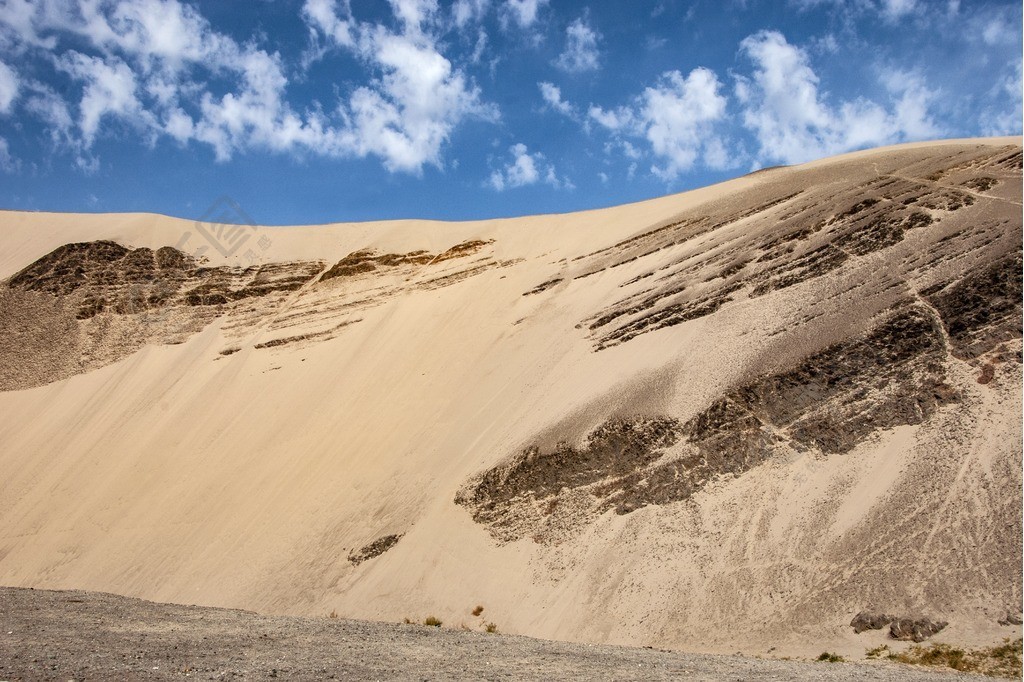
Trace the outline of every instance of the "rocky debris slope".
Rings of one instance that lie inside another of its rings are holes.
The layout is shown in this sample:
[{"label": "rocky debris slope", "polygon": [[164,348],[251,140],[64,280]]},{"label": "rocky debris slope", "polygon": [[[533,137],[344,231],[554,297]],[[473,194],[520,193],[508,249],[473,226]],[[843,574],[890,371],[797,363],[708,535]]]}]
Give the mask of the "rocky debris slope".
[{"label": "rocky debris slope", "polygon": [[[716,314],[723,305],[831,276],[836,300],[856,293],[847,306],[874,306],[867,327],[773,372],[753,376],[719,396],[708,407],[681,425],[670,415],[640,415],[632,422],[605,425],[587,436],[588,444],[579,450],[566,444],[549,453],[531,445],[469,482],[456,498],[501,542],[531,537],[544,543],[573,533],[611,507],[621,515],[649,505],[681,502],[721,475],[738,475],[772,458],[809,450],[828,455],[844,454],[879,430],[922,423],[942,407],[956,404],[961,398],[946,376],[949,362],[960,360],[979,368],[979,383],[990,381],[999,362],[1021,363],[1022,269],[1019,207],[993,215],[984,193],[1003,183],[1020,183],[1021,153],[1006,148],[966,152],[925,162],[866,182],[810,187],[767,202],[736,200],[731,206],[754,203],[753,207],[708,215],[706,209],[578,259],[572,279],[579,280],[627,266],[645,270],[638,277],[619,276],[621,289],[639,289],[584,323],[599,351],[656,330]],[[878,278],[855,267],[866,258],[878,259],[904,240],[910,230],[920,231],[914,249],[892,258]],[[824,313],[820,301],[809,301],[795,327],[775,330],[772,335],[794,338]],[[655,443],[633,435],[636,428],[655,423],[668,434]],[[524,295],[542,295],[562,279],[542,283]],[[621,430],[620,437],[608,442],[607,432]]]},{"label": "rocky debris slope", "polygon": [[[492,259],[478,258],[468,267],[453,266],[450,261],[469,258],[489,244],[479,240],[460,243],[436,255],[421,250],[403,254],[381,254],[369,249],[355,252],[330,266],[320,260],[257,264],[248,267],[208,266],[174,247],[132,248],[108,240],[67,244],[38,259],[0,285],[0,391],[29,388],[102,367],[131,354],[147,344],[179,344],[221,317],[234,339],[260,349],[330,340],[346,326],[359,322],[358,311],[382,304],[407,289],[444,287],[500,264]],[[314,329],[301,334],[281,335],[274,332],[312,325]],[[258,333],[272,335],[265,341],[251,340]],[[224,355],[238,351],[240,346],[231,346]]]},{"label": "rocky debris slope", "polygon": [[247,678],[390,680],[651,680],[794,679],[827,681],[860,680],[933,682],[976,678],[951,672],[926,671],[887,662],[866,665],[768,660],[730,656],[693,655],[642,648],[582,645],[444,628],[319,618],[268,617],[241,611],[161,604],[104,594],[0,588],[0,678],[24,680],[54,680],[108,678],[157,680]]}]

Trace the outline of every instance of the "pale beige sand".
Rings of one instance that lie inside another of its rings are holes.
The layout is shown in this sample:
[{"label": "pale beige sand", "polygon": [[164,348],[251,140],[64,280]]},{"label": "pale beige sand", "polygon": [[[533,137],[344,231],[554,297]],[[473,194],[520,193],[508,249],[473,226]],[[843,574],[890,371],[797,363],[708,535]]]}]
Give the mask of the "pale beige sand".
[{"label": "pale beige sand", "polygon": [[[774,199],[789,185],[820,195],[886,174],[912,174],[920,164],[1022,144],[1019,137],[912,145],[853,154],[792,168],[770,170],[704,189],[627,206],[573,214],[451,224],[416,221],[257,229],[271,241],[261,261],[338,260],[357,249],[440,252],[467,239],[494,240],[487,257],[498,264],[451,285],[428,290],[426,268],[393,276],[380,304],[339,312],[329,295],[303,291],[272,310],[237,311],[218,318],[178,346],[151,343],[112,364],[35,388],[0,393],[0,585],[106,591],[160,601],[246,608],[273,614],[327,615],[398,621],[433,614],[454,625],[482,626],[467,610],[480,603],[502,632],[557,639],[708,651],[815,655],[825,648],[856,657],[885,639],[881,631],[854,635],[847,623],[858,610],[871,607],[951,621],[938,640],[984,645],[1021,632],[996,621],[1021,606],[1021,364],[1002,363],[994,383],[977,384],[978,366],[949,357],[946,378],[964,397],[920,424],[878,430],[846,454],[788,451],[738,476],[719,477],[689,499],[618,515],[608,512],[555,542],[498,542],[453,499],[468,480],[532,443],[578,442],[609,415],[638,413],[690,419],[723,393],[760,372],[786,366],[860,330],[898,294],[853,292],[853,283],[872,284],[935,242],[921,230],[885,250],[852,259],[828,275],[753,298],[742,296],[709,315],[596,352],[586,321],[646,284],[626,282],[685,253],[711,252],[773,225],[787,204],[583,279],[570,279],[596,259],[573,260],[690,213],[716,215],[737,208],[731,197]],[[0,278],[6,278],[65,242],[111,239],[130,247],[177,245],[193,223],[154,215],[72,215],[8,212],[0,214]],[[1001,239],[922,272],[920,285],[968,269],[1020,244],[1020,174],[939,223],[947,233],[994,218]],[[329,340],[256,350],[256,344],[359,319]],[[388,552],[354,567],[348,554],[387,534],[405,534]],[[558,276],[567,280],[536,296],[522,294]],[[207,253],[212,265],[244,262]],[[821,316],[801,326],[800,315],[813,308]],[[301,312],[285,331],[283,317]]]}]

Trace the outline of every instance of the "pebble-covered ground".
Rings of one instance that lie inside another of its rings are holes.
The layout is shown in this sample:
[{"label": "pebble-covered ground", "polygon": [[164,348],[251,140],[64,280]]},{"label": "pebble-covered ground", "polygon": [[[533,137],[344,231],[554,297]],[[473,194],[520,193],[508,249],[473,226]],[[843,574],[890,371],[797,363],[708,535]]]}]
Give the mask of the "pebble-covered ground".
[{"label": "pebble-covered ground", "polygon": [[649,680],[672,679],[703,680],[931,680],[980,679],[974,676],[923,670],[892,663],[860,664],[781,661],[731,656],[685,654],[650,649],[577,644],[435,627],[345,620],[263,616],[243,611],[155,603],[101,593],[0,588],[0,680],[194,679],[213,680],[234,679],[465,680]]}]

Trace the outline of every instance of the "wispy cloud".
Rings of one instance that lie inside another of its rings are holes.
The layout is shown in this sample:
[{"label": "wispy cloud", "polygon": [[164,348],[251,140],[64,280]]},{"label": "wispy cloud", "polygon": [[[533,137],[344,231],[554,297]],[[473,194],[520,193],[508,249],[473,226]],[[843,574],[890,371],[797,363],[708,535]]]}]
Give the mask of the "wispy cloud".
[{"label": "wispy cloud", "polygon": [[557,67],[569,73],[580,73],[588,71],[594,71],[600,68],[600,53],[598,47],[600,34],[588,24],[586,17],[581,17],[570,23],[566,30],[566,41],[564,49],[555,62]]}]

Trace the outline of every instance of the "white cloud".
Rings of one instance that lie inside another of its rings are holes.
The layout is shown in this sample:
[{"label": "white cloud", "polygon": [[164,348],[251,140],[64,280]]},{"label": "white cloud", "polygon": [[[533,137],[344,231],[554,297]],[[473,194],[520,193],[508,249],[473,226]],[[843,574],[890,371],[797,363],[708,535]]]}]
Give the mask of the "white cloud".
[{"label": "white cloud", "polygon": [[553,110],[564,115],[571,117],[575,115],[574,109],[570,103],[562,99],[560,88],[549,82],[539,82],[538,85],[545,103]]},{"label": "white cloud", "polygon": [[353,28],[351,20],[340,18],[336,12],[334,0],[306,0],[303,6],[302,15],[310,27],[321,32],[336,44],[348,47],[354,47],[355,41],[353,34]]},{"label": "white cloud", "polygon": [[486,184],[497,191],[503,191],[510,188],[517,188],[542,182],[556,188],[573,186],[566,180],[561,180],[557,177],[554,167],[545,161],[544,155],[538,152],[531,154],[525,144],[518,143],[509,148],[512,158],[503,167],[494,171]]},{"label": "white cloud", "polygon": [[982,53],[991,52],[991,48],[998,47],[1011,48],[1016,45],[1018,56],[1021,39],[1021,19],[1019,7],[1015,9],[1007,6],[1002,7],[987,5],[971,6],[958,23],[958,29],[969,42],[980,43],[973,51]]},{"label": "white cloud", "polygon": [[10,154],[8,142],[5,138],[0,137],[0,170],[7,173],[14,173],[18,171],[20,166],[20,162]]},{"label": "white cloud", "polygon": [[990,91],[987,98],[991,103],[979,116],[983,135],[993,136],[1002,135],[1020,135],[1022,128],[1022,104],[1024,97],[1022,90],[1022,63],[1019,57],[1015,62],[1007,67],[1002,78]]},{"label": "white cloud", "polygon": [[663,179],[672,179],[681,172],[691,169],[704,150],[706,163],[718,168],[723,167],[724,153],[720,143],[716,146],[709,146],[713,141],[712,124],[725,116],[726,100],[719,92],[721,85],[714,73],[706,68],[696,68],[684,79],[677,70],[664,74],[658,86],[645,89],[641,118],[645,121],[647,138],[655,155],[663,159],[665,164],[651,169]]},{"label": "white cloud", "polygon": [[502,9],[502,14],[503,20],[507,23],[510,19],[521,28],[529,28],[537,21],[540,9],[544,6],[548,4],[549,0],[506,0]]},{"label": "white cloud", "polygon": [[[701,161],[711,168],[723,168],[732,165],[724,143],[715,136],[715,125],[725,118],[727,101],[721,90],[722,86],[715,74],[707,68],[698,67],[685,77],[678,71],[665,72],[653,87],[647,87],[632,105],[606,111],[598,106],[590,106],[588,117],[613,133],[641,137],[647,141],[653,154],[660,162],[650,168],[654,174],[669,182]],[[630,158],[638,157],[634,147],[627,143]]]},{"label": "white cloud", "polygon": [[588,117],[592,119],[604,127],[614,132],[622,131],[639,124],[636,122],[636,115],[632,109],[628,107],[619,107],[613,110],[606,110],[599,106],[595,105],[591,105],[588,111]]},{"label": "white cloud", "polygon": [[[15,53],[34,50],[45,59],[49,48],[58,54],[50,61],[79,86],[62,97],[44,86],[35,87],[27,108],[50,125],[51,139],[79,154],[90,149],[100,132],[111,123],[124,122],[152,137],[165,134],[182,144],[198,142],[211,146],[220,161],[252,148],[336,156],[378,156],[389,170],[419,173],[425,164],[442,165],[441,150],[456,126],[467,117],[495,118],[495,109],[482,103],[476,86],[442,54],[434,32],[441,24],[437,0],[389,0],[397,28],[353,19],[346,0],[306,0],[300,13],[317,45],[302,59],[306,63],[333,47],[351,52],[367,67],[368,79],[348,92],[336,110],[325,113],[316,101],[308,111],[296,111],[288,101],[288,69],[279,54],[260,49],[253,40],[243,44],[213,29],[195,7],[177,0],[40,0],[35,3],[10,0],[0,7],[0,46]],[[13,74],[0,68],[0,113],[10,107],[17,89]],[[486,11],[487,0],[467,0],[470,13]],[[55,49],[68,36],[74,37],[75,51]]]},{"label": "white cloud", "polygon": [[943,132],[932,118],[929,111],[930,105],[939,98],[939,93],[929,88],[923,77],[919,73],[892,68],[882,73],[880,80],[889,92],[895,99],[889,119],[889,125],[893,133],[909,139],[924,139],[938,137]]},{"label": "white cloud", "polygon": [[348,35],[354,36],[352,44],[338,42],[339,46],[350,49],[380,76],[370,84],[356,88],[339,111],[347,123],[328,140],[330,150],[338,155],[379,156],[390,171],[419,172],[424,164],[441,165],[440,151],[456,126],[466,117],[495,118],[495,109],[482,103],[478,88],[440,52],[436,40],[429,32],[429,24],[436,20],[437,4],[426,0],[392,0],[392,8],[402,24],[401,32],[394,32],[380,25],[355,22],[351,19],[336,19],[349,25]]},{"label": "white cloud", "polygon": [[27,45],[51,48],[56,44],[56,39],[52,37],[45,40],[40,38],[33,24],[35,16],[39,10],[39,3],[31,0],[6,0],[0,7],[0,46],[16,52],[22,52]]},{"label": "white cloud", "polygon": [[881,5],[881,12],[883,17],[888,20],[894,22],[914,12],[917,8],[917,0],[882,0]]},{"label": "white cloud", "polygon": [[482,21],[488,10],[490,5],[490,0],[456,0],[452,6],[452,17],[457,27],[461,29],[468,24]]},{"label": "white cloud", "polygon": [[0,60],[0,114],[5,114],[10,112],[14,102],[18,95],[20,84],[18,76],[13,69]]},{"label": "white cloud", "polygon": [[37,116],[47,125],[53,145],[74,148],[80,145],[73,136],[74,122],[66,102],[51,88],[38,84],[33,84],[33,94],[26,98],[25,108]]},{"label": "white cloud", "polygon": [[104,117],[119,118],[129,123],[149,127],[155,123],[151,115],[145,110],[136,96],[137,82],[134,74],[129,66],[117,58],[102,59],[71,51],[56,60],[57,67],[74,78],[85,83],[79,106],[78,126],[87,148],[92,145]]},{"label": "white cloud", "polygon": [[[823,6],[829,6],[846,14],[851,15],[870,13],[879,15],[887,22],[894,23],[921,10],[923,5],[916,0],[789,0],[789,4],[794,6],[799,10],[804,11]],[[947,5],[947,10],[955,13],[954,2],[950,1]]]},{"label": "white cloud", "polygon": [[762,30],[741,42],[741,51],[755,66],[751,77],[737,76],[736,95],[743,108],[743,123],[756,137],[760,147],[758,162],[779,161],[786,163],[797,163],[853,149],[933,136],[940,132],[929,116],[928,105],[937,97],[920,78],[902,72],[882,76],[894,100],[892,112],[872,100],[858,99],[830,106],[819,91],[819,78],[810,65],[807,52],[788,43],[781,33]]},{"label": "white cloud", "polygon": [[[115,2],[39,0],[28,12],[18,0],[11,1],[1,16],[4,39],[18,50],[39,49],[59,52],[52,63],[81,86],[80,94],[70,90],[67,96],[77,113],[77,134],[69,122],[69,105],[50,88],[36,87],[28,108],[50,125],[51,139],[79,154],[89,149],[107,121],[121,120],[152,137],[164,133],[183,143],[193,140],[210,143],[219,159],[227,159],[236,151],[259,146],[282,151],[300,144],[317,149],[321,122],[314,116],[302,117],[292,111],[283,96],[288,83],[279,57],[214,31],[193,6],[174,0],[122,0]],[[70,33],[97,55],[76,50],[56,51],[56,35],[64,39]],[[220,81],[221,96],[215,98],[209,90],[212,78]],[[80,159],[80,166],[95,168],[97,159]],[[200,111],[197,119],[186,110]]]},{"label": "white cloud", "polygon": [[569,73],[579,73],[600,69],[598,43],[600,36],[598,32],[590,26],[584,18],[577,18],[566,28],[566,46],[555,62],[556,66]]}]

